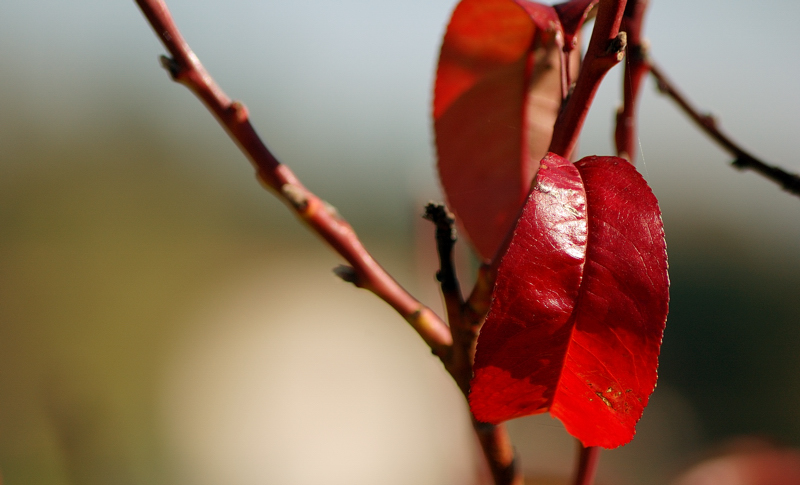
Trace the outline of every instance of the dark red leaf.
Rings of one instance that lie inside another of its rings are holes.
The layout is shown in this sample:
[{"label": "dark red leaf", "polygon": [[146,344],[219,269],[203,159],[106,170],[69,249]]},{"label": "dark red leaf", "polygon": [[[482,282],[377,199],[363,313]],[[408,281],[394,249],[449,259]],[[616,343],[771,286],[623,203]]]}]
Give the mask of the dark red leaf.
[{"label": "dark red leaf", "polygon": [[560,52],[556,34],[560,27],[559,19],[552,7],[524,0],[462,0],[454,11],[443,42],[437,71],[433,111],[440,177],[449,207],[454,211],[479,254],[485,258],[492,258],[515,221],[528,193],[540,159],[546,151],[561,101]]},{"label": "dark red leaf", "polygon": [[667,313],[668,287],[666,250],[658,203],[643,178],[627,161],[614,157],[588,157],[573,165],[557,155],[548,154],[537,176],[536,185],[527,202],[508,251],[501,263],[492,304],[479,338],[469,403],[477,420],[494,423],[521,416],[548,411],[563,422],[567,430],[586,446],[618,447],[630,441],[656,382],[657,359]]}]

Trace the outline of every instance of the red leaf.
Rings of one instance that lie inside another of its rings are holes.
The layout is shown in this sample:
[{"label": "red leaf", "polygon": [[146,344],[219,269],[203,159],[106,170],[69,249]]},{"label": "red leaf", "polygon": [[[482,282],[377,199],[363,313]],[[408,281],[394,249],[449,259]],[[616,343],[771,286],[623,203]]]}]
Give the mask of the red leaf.
[{"label": "red leaf", "polygon": [[559,19],[554,8],[525,0],[462,0],[454,11],[443,42],[437,71],[433,111],[440,177],[449,206],[456,214],[477,251],[485,258],[492,258],[517,218],[538,167],[538,161],[546,151],[561,101],[560,48],[556,43]]},{"label": "red leaf", "polygon": [[548,411],[563,422],[567,430],[586,446],[618,447],[630,441],[656,382],[657,360],[667,312],[668,286],[666,250],[658,203],[643,178],[627,161],[614,157],[588,157],[573,165],[557,155],[547,154],[506,254],[501,263],[492,304],[478,341],[470,398],[471,409],[478,420],[492,423]]}]

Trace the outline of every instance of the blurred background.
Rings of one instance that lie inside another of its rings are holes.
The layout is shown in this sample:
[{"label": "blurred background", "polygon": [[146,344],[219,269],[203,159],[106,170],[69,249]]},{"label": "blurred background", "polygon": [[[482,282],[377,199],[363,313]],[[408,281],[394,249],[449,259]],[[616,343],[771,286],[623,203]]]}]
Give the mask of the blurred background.
[{"label": "blurred background", "polygon": [[[336,279],[330,271],[340,261],[255,182],[251,166],[189,91],[171,82],[156,60],[164,51],[132,1],[3,1],[0,5],[0,473],[5,484],[417,484],[477,484],[478,466],[465,404],[436,359],[398,316],[375,298]],[[191,46],[228,95],[247,103],[254,123],[276,155],[312,189],[337,207],[384,266],[426,303],[438,309],[432,236],[419,217],[426,200],[442,200],[435,177],[429,109],[436,57],[453,0],[309,0],[305,2],[174,0],[168,4]],[[659,384],[631,445],[602,454],[600,481],[607,484],[664,484],[715,448],[739,436],[760,436],[794,447],[800,443],[800,200],[760,177],[725,166],[731,160],[704,137],[648,82],[641,104],[639,166],[662,204],[670,257],[672,301],[662,353]],[[791,1],[653,0],[645,26],[655,59],[696,104],[717,114],[724,129],[755,155],[799,173],[800,119],[798,4]],[[509,423],[525,472],[531,477],[567,477],[576,447],[557,421],[541,415]],[[611,120],[620,96],[621,68],[610,73],[590,116],[580,150],[585,154],[611,154]]]}]

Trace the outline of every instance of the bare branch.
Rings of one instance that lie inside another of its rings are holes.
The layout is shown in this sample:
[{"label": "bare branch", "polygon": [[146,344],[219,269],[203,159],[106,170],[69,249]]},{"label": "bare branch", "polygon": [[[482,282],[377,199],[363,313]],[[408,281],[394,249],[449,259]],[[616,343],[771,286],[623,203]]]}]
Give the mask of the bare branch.
[{"label": "bare branch", "polygon": [[191,50],[177,28],[163,0],[135,0],[172,57],[162,59],[162,63],[175,81],[185,85],[200,98],[255,166],[259,181],[285,202],[310,229],[318,234],[351,265],[352,272],[339,270],[340,277],[347,273],[346,279],[372,292],[389,304],[404,317],[437,355],[446,356],[453,341],[448,327],[437,315],[402,288],[368,253],[349,224],[331,207],[303,186],[290,169],[275,158],[257,134],[249,121],[247,109],[241,103],[232,101],[217,85]]},{"label": "bare branch", "polygon": [[658,84],[659,91],[668,96],[708,135],[736,159],[731,164],[738,169],[750,169],[779,184],[783,189],[796,196],[800,196],[800,176],[787,172],[780,168],[767,164],[743,149],[719,129],[716,119],[712,115],[700,113],[676,87],[654,63],[648,62],[649,70],[656,80]]}]

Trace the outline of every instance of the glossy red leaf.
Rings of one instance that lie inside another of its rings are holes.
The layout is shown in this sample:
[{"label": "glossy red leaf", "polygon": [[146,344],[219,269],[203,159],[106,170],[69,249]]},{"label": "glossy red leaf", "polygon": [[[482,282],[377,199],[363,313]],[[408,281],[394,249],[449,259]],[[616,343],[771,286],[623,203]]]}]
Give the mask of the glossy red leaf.
[{"label": "glossy red leaf", "polygon": [[614,157],[588,157],[573,165],[557,155],[547,154],[500,267],[492,304],[478,341],[470,398],[471,409],[478,420],[492,423],[548,411],[563,422],[567,430],[586,446],[618,447],[629,442],[656,383],[657,360],[667,313],[668,285],[666,250],[658,203],[643,178],[627,161]]},{"label": "glossy red leaf", "polygon": [[511,230],[528,193],[540,159],[546,151],[561,101],[560,66],[556,32],[560,30],[559,18],[552,7],[524,0],[462,0],[454,11],[443,41],[436,77],[433,112],[440,178],[449,206],[453,210],[479,254],[485,258],[493,257],[506,235]]}]

